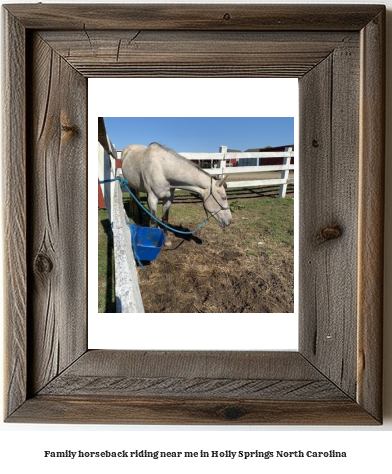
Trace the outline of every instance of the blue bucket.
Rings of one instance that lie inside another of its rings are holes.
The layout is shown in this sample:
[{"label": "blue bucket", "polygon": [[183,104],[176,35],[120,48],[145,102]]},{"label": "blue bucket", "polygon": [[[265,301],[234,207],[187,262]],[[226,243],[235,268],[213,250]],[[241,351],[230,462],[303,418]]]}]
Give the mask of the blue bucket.
[{"label": "blue bucket", "polygon": [[136,260],[145,261],[152,261],[156,259],[164,243],[165,239],[163,230],[159,228],[141,227],[134,224],[129,224],[134,252]]}]

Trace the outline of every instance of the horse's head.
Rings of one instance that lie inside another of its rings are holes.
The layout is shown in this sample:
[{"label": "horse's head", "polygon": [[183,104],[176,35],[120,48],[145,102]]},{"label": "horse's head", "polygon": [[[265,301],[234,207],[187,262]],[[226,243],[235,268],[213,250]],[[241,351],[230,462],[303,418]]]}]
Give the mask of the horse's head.
[{"label": "horse's head", "polygon": [[204,200],[204,206],[207,211],[216,219],[221,227],[224,228],[230,225],[232,218],[230,208],[228,205],[225,188],[226,188],[225,182],[227,175],[219,180],[211,179],[211,183],[210,188]]}]

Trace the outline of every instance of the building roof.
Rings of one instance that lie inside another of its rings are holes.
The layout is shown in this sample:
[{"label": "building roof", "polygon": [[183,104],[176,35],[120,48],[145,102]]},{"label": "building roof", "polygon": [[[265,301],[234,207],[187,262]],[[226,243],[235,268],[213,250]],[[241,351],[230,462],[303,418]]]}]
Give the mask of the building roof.
[{"label": "building roof", "polygon": [[272,147],[254,148],[245,150],[245,152],[258,152],[271,151],[271,152],[285,151],[286,148],[291,147],[294,151],[294,145],[292,144],[288,145],[284,145],[276,147]]}]

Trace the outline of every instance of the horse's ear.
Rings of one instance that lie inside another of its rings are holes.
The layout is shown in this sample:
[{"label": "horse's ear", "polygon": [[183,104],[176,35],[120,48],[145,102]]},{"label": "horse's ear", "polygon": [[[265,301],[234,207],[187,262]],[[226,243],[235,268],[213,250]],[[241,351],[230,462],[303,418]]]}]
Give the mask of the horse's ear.
[{"label": "horse's ear", "polygon": [[223,176],[220,180],[218,180],[217,184],[218,186],[222,186],[225,182],[228,177],[228,175]]}]

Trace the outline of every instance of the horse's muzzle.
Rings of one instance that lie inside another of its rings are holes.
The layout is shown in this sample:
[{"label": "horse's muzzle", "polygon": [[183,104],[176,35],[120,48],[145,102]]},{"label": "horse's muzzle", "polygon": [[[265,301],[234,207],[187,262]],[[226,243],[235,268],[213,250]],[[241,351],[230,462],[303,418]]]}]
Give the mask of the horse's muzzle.
[{"label": "horse's muzzle", "polygon": [[219,226],[223,229],[224,229],[230,225],[232,220],[231,215],[228,217],[224,216],[226,217],[221,216],[221,217],[218,221]]}]

